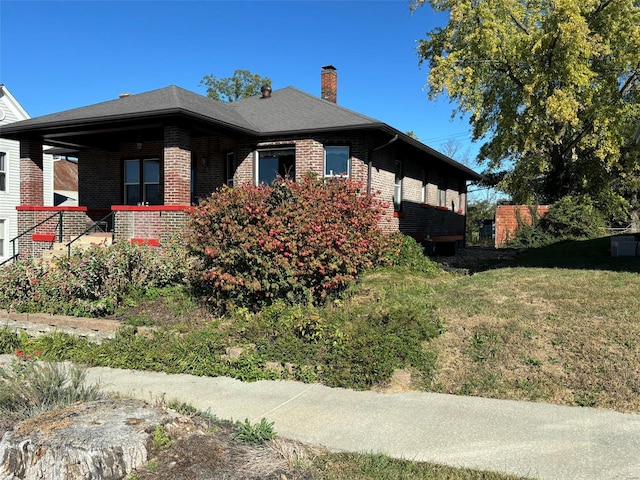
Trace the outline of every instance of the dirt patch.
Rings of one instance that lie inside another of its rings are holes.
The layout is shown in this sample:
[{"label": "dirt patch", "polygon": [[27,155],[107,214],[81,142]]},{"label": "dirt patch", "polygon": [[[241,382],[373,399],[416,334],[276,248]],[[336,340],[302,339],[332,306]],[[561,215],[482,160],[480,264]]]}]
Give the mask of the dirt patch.
[{"label": "dirt patch", "polygon": [[157,452],[144,467],[135,472],[135,479],[140,480],[148,480],[161,478],[165,480],[184,480],[204,478],[211,479],[280,479],[293,478],[300,479],[311,478],[309,467],[309,458],[314,455],[314,448],[300,443],[285,439],[277,439],[262,445],[249,445],[241,443],[235,438],[236,430],[231,423],[217,423],[205,425],[206,421],[201,419],[201,428],[196,431],[174,427],[168,431],[171,443],[168,449]]},{"label": "dirt patch", "polygon": [[499,267],[504,265],[515,258],[519,250],[506,248],[498,249],[491,247],[476,247],[472,246],[457,250],[456,255],[448,256],[434,256],[430,258],[447,270],[450,270],[473,274],[477,272]]}]

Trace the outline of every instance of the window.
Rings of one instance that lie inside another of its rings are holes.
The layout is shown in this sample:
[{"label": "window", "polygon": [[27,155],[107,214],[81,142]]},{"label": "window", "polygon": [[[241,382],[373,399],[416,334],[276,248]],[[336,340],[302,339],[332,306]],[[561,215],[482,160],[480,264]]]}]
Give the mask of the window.
[{"label": "window", "polygon": [[329,177],[340,176],[345,177],[349,177],[350,161],[349,147],[345,146],[325,146],[324,151],[324,176]]},{"label": "window", "polygon": [[401,211],[402,205],[402,179],[403,175],[402,170],[402,162],[396,160],[395,165],[395,169],[394,192],[393,196],[394,210],[400,212]]},{"label": "window", "polygon": [[270,185],[278,177],[291,179],[295,179],[295,149],[290,148],[284,149],[275,149],[258,151],[257,162],[256,183]]},{"label": "window", "polygon": [[4,257],[5,255],[5,221],[4,219],[0,219],[0,257]]},{"label": "window", "polygon": [[0,152],[0,191],[4,192],[5,190],[6,192],[6,156],[5,152]]},{"label": "window", "polygon": [[226,154],[226,162],[225,166],[226,176],[226,185],[229,187],[233,187],[235,168],[235,156],[233,152],[231,152]]},{"label": "window", "polygon": [[197,193],[197,164],[198,158],[196,154],[192,153],[191,157],[190,176],[191,174],[190,181],[190,189],[191,205],[198,205],[199,201]]},{"label": "window", "polygon": [[441,176],[438,182],[438,206],[444,207],[448,206],[446,204],[446,198],[447,182],[445,177]]},{"label": "window", "polygon": [[428,173],[426,170],[422,170],[422,181],[421,198],[421,202],[423,203],[427,203],[428,201]]},{"label": "window", "polygon": [[139,205],[144,204],[157,205],[161,204],[160,191],[160,163],[158,159],[149,159],[141,160],[136,159],[132,160],[125,160],[124,165],[124,199],[126,205]]}]

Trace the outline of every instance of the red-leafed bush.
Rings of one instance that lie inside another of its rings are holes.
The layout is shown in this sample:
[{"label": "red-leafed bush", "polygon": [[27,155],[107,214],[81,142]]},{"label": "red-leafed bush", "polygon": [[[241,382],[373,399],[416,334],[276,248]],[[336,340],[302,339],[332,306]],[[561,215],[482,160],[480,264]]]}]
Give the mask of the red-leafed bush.
[{"label": "red-leafed bush", "polygon": [[340,293],[365,270],[396,256],[399,249],[398,236],[383,235],[377,226],[384,210],[381,202],[361,191],[361,185],[350,180],[324,182],[308,177],[299,182],[280,180],[269,186],[244,185],[233,189],[223,187],[193,210],[185,238],[196,263],[190,279],[196,293],[204,297],[211,306],[222,312],[234,306],[256,311],[278,299],[283,299],[290,303],[320,303]]}]

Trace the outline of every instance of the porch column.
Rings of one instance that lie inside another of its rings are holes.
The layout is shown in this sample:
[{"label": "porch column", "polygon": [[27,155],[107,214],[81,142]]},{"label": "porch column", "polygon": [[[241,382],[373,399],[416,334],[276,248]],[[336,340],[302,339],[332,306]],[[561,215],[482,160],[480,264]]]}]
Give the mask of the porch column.
[{"label": "porch column", "polygon": [[171,125],[164,128],[164,205],[191,205],[191,136],[190,131],[180,127]]},{"label": "porch column", "polygon": [[20,140],[20,206],[44,206],[43,177],[43,145],[41,141],[35,140]]}]

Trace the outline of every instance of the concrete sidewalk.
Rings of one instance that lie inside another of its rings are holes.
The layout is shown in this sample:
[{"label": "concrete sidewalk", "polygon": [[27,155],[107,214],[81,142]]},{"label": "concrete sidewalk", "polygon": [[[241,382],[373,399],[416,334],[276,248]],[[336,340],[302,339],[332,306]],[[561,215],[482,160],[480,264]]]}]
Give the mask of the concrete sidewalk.
[{"label": "concrete sidewalk", "polygon": [[[263,417],[270,421],[279,435],[340,451],[384,453],[393,457],[508,473],[540,479],[640,480],[640,416],[593,409],[418,392],[387,394],[354,391],[286,381],[246,383],[223,377],[214,378],[102,368],[90,368],[87,375],[89,383],[99,382],[103,391],[116,392],[147,400],[179,400],[224,419],[258,421]],[[12,356],[0,355],[0,362],[11,362]]]},{"label": "concrete sidewalk", "polygon": [[353,391],[286,381],[245,383],[225,377],[211,378],[91,367],[88,372],[89,381],[100,382],[104,390],[122,393],[149,400],[160,398],[183,401],[225,419],[258,421],[263,417],[272,422],[279,435],[340,451],[381,452],[394,457],[503,472],[543,479],[640,480],[640,416],[593,409],[418,392],[389,394]]}]

